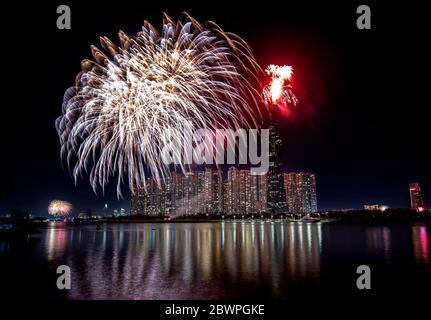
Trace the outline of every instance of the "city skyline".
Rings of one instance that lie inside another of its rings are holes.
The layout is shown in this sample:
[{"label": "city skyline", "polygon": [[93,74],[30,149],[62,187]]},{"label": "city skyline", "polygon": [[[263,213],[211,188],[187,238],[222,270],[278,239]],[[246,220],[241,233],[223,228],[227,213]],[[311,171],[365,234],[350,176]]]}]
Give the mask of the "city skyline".
[{"label": "city skyline", "polygon": [[[160,181],[160,186],[154,178],[147,178],[146,187],[139,189],[131,196],[130,215],[165,216],[199,215],[212,214],[235,215],[241,216],[253,214],[274,213],[268,201],[270,191],[268,188],[269,174],[254,175],[248,170],[230,167],[225,179],[220,169],[207,168],[201,171],[195,171],[184,174],[172,172],[170,178],[165,181]],[[300,214],[317,212],[316,185],[316,179],[314,174],[302,172],[298,173],[283,173],[284,178],[295,177],[287,182],[287,187],[282,202],[288,204],[284,213]]]},{"label": "city skyline", "polygon": [[4,102],[0,134],[3,138],[0,161],[0,267],[1,298],[6,314],[22,310],[32,313],[89,317],[93,306],[96,317],[135,314],[150,319],[253,318],[272,319],[291,317],[319,318],[355,315],[389,318],[404,311],[413,319],[425,315],[431,283],[431,167],[428,155],[429,131],[428,82],[423,80],[429,68],[429,11],[417,3],[385,4],[381,1],[357,2],[268,1],[264,2],[175,0],[117,2],[72,0],[59,3],[49,1],[5,4],[4,35]]},{"label": "city skyline", "polygon": [[[420,102],[425,90],[419,90],[410,83],[404,83],[406,92],[418,92],[414,95],[392,95],[393,89],[399,85],[396,81],[398,73],[393,52],[407,53],[409,46],[398,47],[399,36],[388,32],[387,38],[395,40],[391,46],[383,47],[373,29],[363,37],[353,24],[344,20],[353,9],[350,4],[332,5],[314,5],[311,12],[308,6],[297,3],[286,7],[282,5],[275,12],[272,8],[232,7],[231,15],[226,16],[222,6],[217,6],[210,12],[202,5],[193,6],[193,15],[201,21],[214,20],[225,29],[241,35],[251,46],[261,67],[272,63],[293,65],[295,72],[295,81],[301,95],[300,105],[280,116],[280,135],[283,139],[283,171],[307,171],[315,173],[320,179],[317,188],[320,209],[345,208],[361,208],[364,203],[384,203],[391,207],[410,207],[409,189],[405,186],[418,180],[428,200],[431,192],[431,170],[426,158],[421,152],[406,152],[406,150],[423,150],[428,143],[426,111]],[[49,82],[49,91],[38,76],[46,73],[46,65],[35,65],[32,73],[27,73],[29,84],[24,95],[19,85],[11,89],[10,94],[20,98],[20,107],[7,109],[8,119],[0,128],[5,138],[1,168],[0,213],[15,208],[27,209],[37,214],[45,214],[48,203],[54,199],[63,199],[72,203],[79,210],[102,207],[107,202],[111,206],[127,208],[130,194],[126,193],[121,201],[116,200],[115,186],[108,186],[103,196],[101,189],[96,196],[89,183],[78,178],[77,187],[59,158],[60,147],[53,123],[59,115],[64,91],[73,84],[73,77],[79,69],[80,60],[91,55],[89,45],[98,43],[98,37],[107,33],[112,39],[116,39],[115,30],[125,30],[131,35],[139,30],[144,18],[157,25],[164,8],[156,4],[134,4],[135,12],[131,15],[127,7],[103,8],[103,15],[97,14],[101,8],[94,4],[74,4],[75,13],[81,16],[80,23],[75,25],[72,32],[61,32],[50,24],[36,24],[36,18],[29,14],[27,20],[38,26],[39,33],[47,35],[41,40],[46,48],[50,48],[52,40],[56,43],[55,52],[50,58],[50,75],[57,80]],[[50,21],[52,9],[48,4],[37,4],[42,8],[39,20]],[[170,6],[169,14],[178,17],[185,8],[180,3]],[[37,50],[32,53],[34,61],[46,61],[46,54]],[[25,50],[17,50],[17,60],[26,60]],[[20,42],[12,36],[7,43],[19,48]],[[14,83],[20,83],[19,73],[11,72]],[[368,45],[375,45],[377,53],[363,50]],[[27,31],[23,26],[17,26],[17,31],[23,34]],[[375,95],[377,87],[384,95]],[[421,69],[411,67],[407,72]],[[345,12],[338,16],[333,12]],[[346,30],[346,23],[351,29]]]},{"label": "city skyline", "polygon": [[[318,184],[316,182],[316,175],[312,173],[300,171],[301,172],[282,172],[282,176],[285,202],[287,208],[291,208],[306,200],[308,204],[303,206],[306,210],[285,210],[284,213],[305,213],[335,211],[360,210],[384,210],[388,208],[397,209],[410,209],[422,212],[430,209],[428,199],[425,192],[420,186],[421,182],[411,182],[407,184],[406,191],[408,197],[406,206],[390,206],[386,203],[375,201],[365,201],[354,207],[350,207],[336,206],[328,208],[323,208],[317,207]],[[172,170],[171,176],[168,181],[189,177],[188,182],[190,187],[201,179],[203,180],[193,187],[200,186],[199,192],[205,192],[205,183],[201,182],[209,179],[204,173],[209,169],[211,173],[219,176],[219,201],[223,203],[227,202],[226,193],[226,189],[233,186],[229,182],[229,175],[238,175],[238,180],[246,179],[250,185],[246,188],[252,188],[253,183],[257,190],[264,188],[268,187],[268,176],[270,171],[263,175],[250,175],[250,169],[241,169],[240,166],[232,166],[225,170],[221,169],[214,169],[210,166],[206,166],[204,170],[199,169],[195,171],[188,172],[184,174]],[[101,201],[95,206],[88,205],[74,206],[72,212],[72,216],[89,215],[101,216],[130,215],[136,214],[131,204],[132,194],[130,197],[122,200]],[[20,207],[14,207],[0,212],[0,216],[5,216],[9,215],[11,211],[16,210],[20,213],[27,213],[34,217],[37,216],[49,216],[49,209],[45,207],[41,209],[41,213],[30,209],[25,206]],[[155,194],[159,192],[157,185],[153,177],[148,177],[147,180],[149,190]],[[248,204],[241,205],[236,204],[239,207],[247,214],[252,212],[247,208]],[[221,212],[227,209],[222,204],[219,211],[209,210],[199,213],[208,213]],[[243,203],[253,201],[251,197],[246,200],[237,199],[239,203]],[[265,198],[266,205],[261,208],[269,210],[270,206]],[[202,200],[202,198],[189,202],[188,206],[192,205],[198,201]],[[268,197],[268,189],[264,197]],[[257,199],[264,195],[256,195]],[[260,177],[265,177],[264,183]],[[50,202],[58,200],[51,198]],[[297,185],[292,188],[292,183]],[[289,197],[291,203],[289,206]],[[297,199],[291,200],[296,197]]]}]

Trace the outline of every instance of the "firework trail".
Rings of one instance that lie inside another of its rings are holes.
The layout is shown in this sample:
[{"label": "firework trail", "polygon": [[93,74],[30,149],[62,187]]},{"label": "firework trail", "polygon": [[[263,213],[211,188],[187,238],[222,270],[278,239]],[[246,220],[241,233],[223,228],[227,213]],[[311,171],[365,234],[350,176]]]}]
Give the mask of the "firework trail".
[{"label": "firework trail", "polygon": [[99,38],[104,51],[91,46],[94,61],[84,60],[74,86],[65,92],[61,116],[56,121],[56,128],[60,137],[62,159],[66,159],[76,182],[81,175],[88,174],[94,192],[100,186],[103,190],[111,178],[117,177],[117,195],[121,197],[121,185],[127,181],[132,192],[139,186],[145,186],[146,167],[157,180],[162,180],[169,175],[169,168],[162,161],[160,155],[161,148],[167,144],[179,145],[183,143],[180,133],[186,130],[192,132],[198,129],[247,128],[260,122],[258,78],[261,72],[247,44],[235,34],[225,32],[213,22],[203,25],[187,15],[184,22],[175,21],[165,14],[161,33],[147,21],[136,36],[129,36],[120,30],[119,34],[120,46],[116,45],[105,37]]},{"label": "firework trail", "polygon": [[73,206],[68,202],[60,200],[54,200],[52,201],[51,201],[48,207],[48,213],[54,216],[58,216],[63,217],[67,216],[71,213]]}]

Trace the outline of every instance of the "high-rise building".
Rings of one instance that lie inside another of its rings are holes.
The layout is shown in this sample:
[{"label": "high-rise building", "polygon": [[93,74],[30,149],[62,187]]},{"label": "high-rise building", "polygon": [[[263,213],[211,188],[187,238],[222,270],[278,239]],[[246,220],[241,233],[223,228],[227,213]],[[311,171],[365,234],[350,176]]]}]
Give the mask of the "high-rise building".
[{"label": "high-rise building", "polygon": [[251,175],[250,178],[251,187],[250,185],[251,199],[251,203],[252,213],[261,213],[267,211],[267,174],[263,175]]},{"label": "high-rise building", "polygon": [[173,172],[171,174],[173,187],[172,188],[174,191],[171,197],[172,206],[171,215],[192,215],[204,213],[206,210],[206,202],[207,200],[205,190],[205,172],[188,172],[184,174]]},{"label": "high-rise building", "polygon": [[279,135],[276,130],[276,126],[270,126],[269,129],[270,134],[269,137],[269,167],[267,175],[267,205],[269,210],[274,213],[285,212],[287,208],[286,197],[282,168],[283,164],[280,157],[280,150],[282,143],[281,139]]},{"label": "high-rise building", "polygon": [[251,195],[250,170],[240,170],[239,173],[239,178],[238,182],[239,184],[238,188],[239,208],[239,213],[242,214],[249,214],[252,212],[251,201]]},{"label": "high-rise building", "polygon": [[230,215],[238,215],[265,212],[267,209],[267,175],[252,175],[249,170],[240,170],[232,166],[228,171],[227,178],[224,184],[224,212]]},{"label": "high-rise building", "polygon": [[163,181],[158,182],[152,178],[147,178],[145,188],[140,188],[131,195],[131,214],[156,215],[191,215],[223,213],[229,215],[240,215],[266,212],[268,208],[267,200],[268,194],[268,188],[267,175],[252,175],[250,170],[242,170],[232,167],[228,169],[227,177],[224,181],[222,171],[206,167],[204,171],[191,172],[184,174],[173,172]]},{"label": "high-rise building", "polygon": [[284,173],[284,183],[286,187],[286,200],[288,204],[288,211],[291,213],[308,213],[317,212],[316,181],[314,174],[302,172],[298,173],[292,173]]},{"label": "high-rise building", "polygon": [[191,172],[184,174],[173,172],[165,180],[158,183],[152,178],[147,178],[145,188],[139,188],[132,194],[131,201],[131,214],[158,215],[191,215],[209,213],[218,213],[223,212],[223,179],[221,171],[208,168],[205,171]]},{"label": "high-rise building", "polygon": [[185,178],[185,176],[176,172],[171,172],[171,175],[169,179],[170,183],[169,189],[171,194],[171,198],[170,196],[171,202],[171,214],[176,215],[179,209],[183,204],[182,202],[184,190],[183,185]]},{"label": "high-rise building", "polygon": [[181,197],[179,198],[180,202],[180,207],[175,208],[183,215],[189,215],[193,213],[195,207],[193,206],[195,193],[195,186],[194,182],[195,178],[195,174],[192,172],[188,172],[182,177],[181,182]]},{"label": "high-rise building", "polygon": [[214,170],[211,168],[206,168],[205,171],[204,180],[205,208],[205,213],[221,213],[223,210],[223,178],[222,174],[220,170]]},{"label": "high-rise building", "polygon": [[131,215],[139,214],[156,215],[161,215],[166,208],[165,203],[165,194],[164,187],[159,189],[156,182],[153,178],[146,178],[146,189],[142,188],[138,188],[132,195],[131,208]]},{"label": "high-rise building", "polygon": [[239,170],[234,167],[229,167],[227,174],[227,179],[225,185],[225,190],[226,194],[225,196],[224,211],[229,215],[234,215],[239,214]]},{"label": "high-rise building", "polygon": [[425,196],[420,187],[419,181],[414,183],[410,183],[409,187],[410,195],[410,208],[414,210],[420,211],[424,211],[426,206],[425,201]]},{"label": "high-rise building", "polygon": [[301,212],[300,205],[300,195],[298,191],[297,185],[298,185],[297,181],[297,177],[296,173],[284,173],[284,183],[286,190],[286,201],[288,205],[288,211],[292,213],[296,213]]}]

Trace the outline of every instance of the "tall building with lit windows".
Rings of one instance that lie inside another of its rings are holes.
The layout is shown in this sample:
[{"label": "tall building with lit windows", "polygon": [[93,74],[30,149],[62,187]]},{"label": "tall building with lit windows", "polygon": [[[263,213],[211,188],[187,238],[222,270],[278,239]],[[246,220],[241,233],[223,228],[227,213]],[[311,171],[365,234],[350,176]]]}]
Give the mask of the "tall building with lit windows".
[{"label": "tall building with lit windows", "polygon": [[239,170],[234,167],[230,167],[227,173],[227,177],[224,190],[226,194],[224,197],[225,201],[224,206],[224,212],[229,215],[234,215],[239,214]]},{"label": "tall building with lit windows", "polygon": [[282,213],[287,210],[286,195],[282,168],[283,164],[280,155],[281,148],[282,144],[282,140],[277,132],[276,126],[270,126],[269,129],[270,133],[269,140],[269,167],[267,175],[267,202],[268,210],[274,213]]},{"label": "tall building with lit windows", "polygon": [[286,201],[288,206],[288,210],[290,213],[294,213],[301,212],[300,203],[300,195],[298,191],[297,184],[297,174],[295,173],[284,173],[284,183],[286,191]]},{"label": "tall building with lit windows", "polygon": [[175,214],[176,208],[182,204],[180,201],[183,195],[182,190],[183,177],[175,172],[169,177],[167,177],[165,181],[159,183],[153,178],[147,178],[145,187],[138,188],[132,193],[131,198],[130,211],[132,215],[139,215],[137,214],[160,216]]},{"label": "tall building with lit windows", "polygon": [[158,184],[156,180],[152,178],[148,178],[146,181],[146,186],[138,189],[132,194],[131,203],[131,214],[134,215],[138,214],[153,215],[157,216],[160,215],[165,215],[169,214],[172,209],[171,204],[170,190],[168,186],[169,182]]},{"label": "tall building with lit windows", "polygon": [[249,214],[252,212],[251,201],[251,195],[250,170],[240,170],[239,173],[239,177],[238,184],[239,182],[238,190],[239,190],[238,194],[239,202],[239,213],[242,214]]},{"label": "tall building with lit windows", "polygon": [[286,201],[288,205],[288,211],[291,213],[312,213],[317,211],[316,181],[315,175],[310,173],[302,172],[297,173],[291,172],[293,173],[284,173],[284,184],[286,187]]},{"label": "tall building with lit windows", "polygon": [[425,196],[420,187],[419,181],[414,183],[410,183],[409,187],[410,195],[410,208],[417,211],[424,211],[426,207],[425,200]]},{"label": "tall building with lit windows", "polygon": [[[130,208],[130,214],[133,215],[143,214],[144,210],[144,194],[142,189],[140,188],[139,188],[133,191],[131,195]],[[105,204],[105,209],[104,207],[103,211],[106,212],[107,204]],[[107,214],[102,214],[105,215]]]},{"label": "tall building with lit windows", "polygon": [[223,178],[222,174],[220,170],[215,170],[211,168],[206,168],[205,171],[204,185],[205,203],[206,208],[205,209],[205,213],[221,213],[223,210]]},{"label": "tall building with lit windows", "polygon": [[250,189],[251,195],[250,199],[251,203],[252,213],[259,213],[266,212],[268,208],[267,207],[267,174],[263,175],[250,175]]},{"label": "tall building with lit windows", "polygon": [[224,212],[229,215],[239,215],[266,212],[267,208],[267,175],[252,175],[250,170],[240,170],[234,167],[228,169],[227,178],[224,183],[224,193],[223,197],[224,201]]},{"label": "tall building with lit windows", "polygon": [[267,175],[252,175],[250,171],[232,167],[227,170],[227,176],[224,180],[221,170],[210,168],[201,171],[189,172],[185,174],[173,172],[165,180],[158,183],[152,178],[147,178],[145,188],[140,188],[131,195],[131,215],[139,214],[160,216],[171,215],[225,214],[230,215],[245,215],[266,212],[268,208],[267,200],[268,192],[268,186]]}]

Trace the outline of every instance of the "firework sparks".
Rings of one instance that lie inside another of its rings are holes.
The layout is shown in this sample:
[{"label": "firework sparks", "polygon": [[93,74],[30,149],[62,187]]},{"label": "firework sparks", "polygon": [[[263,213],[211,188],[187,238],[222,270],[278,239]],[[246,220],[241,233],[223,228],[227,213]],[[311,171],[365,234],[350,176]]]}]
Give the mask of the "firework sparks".
[{"label": "firework sparks", "polygon": [[52,201],[51,201],[48,207],[48,213],[54,216],[58,216],[63,217],[68,216],[71,212],[73,207],[72,206],[69,202],[60,200],[54,200]]},{"label": "firework sparks", "polygon": [[99,38],[104,51],[91,47],[94,61],[84,60],[81,65],[82,71],[78,74],[75,86],[67,90],[64,97],[62,116],[57,119],[56,126],[60,138],[61,154],[72,170],[75,181],[83,174],[88,173],[94,192],[99,186],[104,188],[111,178],[117,177],[117,194],[121,196],[121,185],[127,180],[131,191],[145,184],[146,168],[157,179],[163,179],[169,175],[169,168],[161,161],[160,152],[165,144],[181,145],[182,136],[171,133],[200,129],[247,128],[261,120],[258,111],[259,92],[256,86],[261,71],[246,43],[236,35],[224,31],[211,21],[206,27],[188,15],[185,22],[175,21],[165,15],[161,32],[147,22],[136,36],[129,36],[119,31],[120,47],[105,37]]},{"label": "firework sparks", "polygon": [[279,66],[270,64],[265,71],[271,78],[271,84],[264,89],[264,99],[267,104],[287,106],[288,105],[296,105],[298,101],[297,97],[293,93],[291,84],[291,80],[293,73],[293,68],[290,66]]}]

